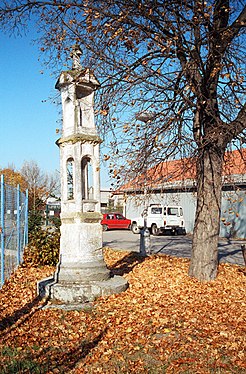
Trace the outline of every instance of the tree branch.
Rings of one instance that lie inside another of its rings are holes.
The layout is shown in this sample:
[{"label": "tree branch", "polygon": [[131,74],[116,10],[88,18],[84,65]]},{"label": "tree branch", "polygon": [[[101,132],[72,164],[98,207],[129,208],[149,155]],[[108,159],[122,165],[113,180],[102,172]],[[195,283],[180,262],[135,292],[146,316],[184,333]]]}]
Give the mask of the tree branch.
[{"label": "tree branch", "polygon": [[227,127],[224,123],[223,130],[222,128],[224,135],[224,140],[225,144],[228,144],[231,140],[235,138],[245,129],[246,129],[246,103],[245,103],[239,112],[237,118],[228,124]]}]

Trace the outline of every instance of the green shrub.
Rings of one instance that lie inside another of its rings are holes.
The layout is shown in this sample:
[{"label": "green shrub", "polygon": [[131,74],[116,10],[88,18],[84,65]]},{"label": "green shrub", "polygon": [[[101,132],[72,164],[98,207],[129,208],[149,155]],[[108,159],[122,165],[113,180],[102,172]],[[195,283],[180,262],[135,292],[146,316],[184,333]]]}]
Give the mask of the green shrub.
[{"label": "green shrub", "polygon": [[58,217],[51,217],[53,218],[49,218],[50,223],[58,230],[60,229],[61,223],[61,219]]},{"label": "green shrub", "polygon": [[60,237],[60,233],[57,231],[52,231],[46,230],[38,229],[30,233],[28,246],[25,248],[24,253],[23,259],[24,265],[38,266],[49,265],[54,266],[58,263],[59,259]]},{"label": "green shrub", "polygon": [[41,213],[39,210],[33,211],[35,210],[30,210],[28,216],[28,231],[29,233],[33,233],[37,230],[40,229],[43,221],[43,218]]}]

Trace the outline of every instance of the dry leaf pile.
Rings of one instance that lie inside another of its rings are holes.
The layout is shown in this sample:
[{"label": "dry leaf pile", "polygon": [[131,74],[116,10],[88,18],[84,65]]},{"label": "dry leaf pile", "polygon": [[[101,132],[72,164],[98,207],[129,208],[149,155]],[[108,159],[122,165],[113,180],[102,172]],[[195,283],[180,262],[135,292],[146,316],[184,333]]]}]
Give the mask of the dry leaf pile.
[{"label": "dry leaf pile", "polygon": [[150,373],[246,373],[246,279],[245,272],[239,266],[224,264],[220,265],[218,277],[215,281],[201,283],[188,276],[189,260],[163,256],[151,256],[144,259],[133,253],[114,251],[107,248],[104,252],[106,262],[112,273],[122,275],[128,279],[129,289],[121,294],[97,299],[94,303],[94,307],[79,311],[69,311],[57,309],[42,309],[43,302],[36,297],[36,281],[49,275],[55,270],[50,267],[37,268],[27,267],[20,267],[0,291],[0,308],[1,312],[0,333],[0,373]]}]

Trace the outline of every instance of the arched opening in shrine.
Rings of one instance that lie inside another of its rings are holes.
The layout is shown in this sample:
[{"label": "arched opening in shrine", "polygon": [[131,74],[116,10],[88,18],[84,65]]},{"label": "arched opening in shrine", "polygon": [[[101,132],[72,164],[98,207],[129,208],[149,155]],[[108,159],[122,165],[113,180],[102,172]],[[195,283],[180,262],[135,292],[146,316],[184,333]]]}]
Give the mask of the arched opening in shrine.
[{"label": "arched opening in shrine", "polygon": [[82,174],[81,172],[82,178],[82,184],[81,182],[82,188],[82,199],[85,200],[93,200],[94,198],[94,185],[93,170],[92,161],[90,157],[86,156],[82,158],[81,164]]},{"label": "arched opening in shrine", "polygon": [[70,200],[74,199],[74,162],[73,158],[69,158],[66,163],[67,182],[67,199]]}]

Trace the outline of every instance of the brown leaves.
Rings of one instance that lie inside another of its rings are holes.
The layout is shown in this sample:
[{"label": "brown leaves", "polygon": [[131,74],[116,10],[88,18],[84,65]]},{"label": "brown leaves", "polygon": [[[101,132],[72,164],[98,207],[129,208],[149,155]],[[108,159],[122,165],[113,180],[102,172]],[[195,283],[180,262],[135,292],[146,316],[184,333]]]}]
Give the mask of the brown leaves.
[{"label": "brown leaves", "polygon": [[2,367],[6,368],[10,361],[6,354],[7,349],[11,351],[13,359],[23,363],[27,358],[37,367],[42,364],[44,372],[92,373],[96,372],[103,373],[119,372],[124,373],[177,373],[242,372],[246,369],[245,362],[245,333],[246,303],[245,294],[246,276],[238,266],[220,264],[218,278],[214,281],[201,283],[187,276],[189,260],[162,256],[140,257],[138,254],[111,250],[107,247],[104,251],[105,260],[112,273],[126,276],[130,284],[128,290],[120,294],[98,299],[94,304],[94,308],[83,311],[67,311],[52,309],[39,309],[43,302],[35,298],[36,281],[41,279],[52,273],[53,268],[43,267],[42,269],[20,268],[1,290],[0,306],[2,322],[2,331],[0,337],[0,343]]}]

